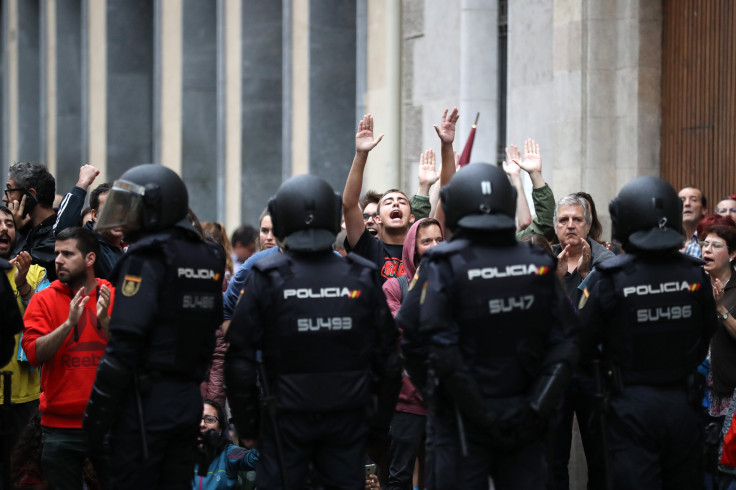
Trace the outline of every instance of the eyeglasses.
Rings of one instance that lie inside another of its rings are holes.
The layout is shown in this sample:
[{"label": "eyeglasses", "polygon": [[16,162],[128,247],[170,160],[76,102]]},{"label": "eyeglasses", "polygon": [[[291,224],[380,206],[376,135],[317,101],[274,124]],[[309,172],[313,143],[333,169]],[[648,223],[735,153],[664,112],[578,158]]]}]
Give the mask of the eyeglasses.
[{"label": "eyeglasses", "polygon": [[10,193],[15,192],[22,192],[26,190],[25,188],[8,188],[10,189],[5,189],[4,192],[7,199],[10,200]]},{"label": "eyeglasses", "polygon": [[377,213],[367,214],[369,213],[363,213],[363,217],[364,221],[367,221],[376,217],[377,215]]},{"label": "eyeglasses", "polygon": [[723,214],[731,213],[732,214],[736,214],[736,208],[719,208],[717,209],[716,210],[716,214],[722,215]]},{"label": "eyeglasses", "polygon": [[209,415],[204,415],[202,418],[203,421],[207,424],[213,424],[217,422],[218,422],[219,419],[215,416]]},{"label": "eyeglasses", "polygon": [[711,247],[716,250],[719,250],[727,246],[725,243],[717,242],[701,241],[697,242],[699,243],[700,247],[704,249],[708,247]]}]

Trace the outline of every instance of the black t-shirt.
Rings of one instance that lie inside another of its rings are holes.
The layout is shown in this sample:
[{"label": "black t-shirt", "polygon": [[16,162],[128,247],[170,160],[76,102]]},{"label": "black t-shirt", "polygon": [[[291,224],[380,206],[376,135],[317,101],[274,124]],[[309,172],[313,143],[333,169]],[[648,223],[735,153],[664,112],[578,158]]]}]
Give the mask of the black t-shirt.
[{"label": "black t-shirt", "polygon": [[403,245],[396,245],[388,244],[372,236],[366,228],[354,248],[350,246],[346,237],[345,242],[345,250],[355,253],[373,262],[377,265],[381,285],[386,282],[389,278],[401,276],[405,274],[402,258],[403,252]]}]

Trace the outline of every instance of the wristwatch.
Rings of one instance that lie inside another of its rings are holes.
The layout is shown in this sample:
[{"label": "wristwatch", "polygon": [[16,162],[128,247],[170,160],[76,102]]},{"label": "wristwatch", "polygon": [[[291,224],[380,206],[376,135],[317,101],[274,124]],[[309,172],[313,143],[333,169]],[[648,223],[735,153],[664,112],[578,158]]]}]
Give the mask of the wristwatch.
[{"label": "wristwatch", "polygon": [[729,317],[730,313],[728,310],[722,315],[719,315],[719,318],[723,319],[721,320],[725,320]]}]

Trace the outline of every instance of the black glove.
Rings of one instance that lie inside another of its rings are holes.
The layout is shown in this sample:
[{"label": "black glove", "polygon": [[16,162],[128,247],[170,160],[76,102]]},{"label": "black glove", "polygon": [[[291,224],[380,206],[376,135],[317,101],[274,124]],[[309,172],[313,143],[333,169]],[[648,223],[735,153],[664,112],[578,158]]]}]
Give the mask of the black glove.
[{"label": "black glove", "polygon": [[495,435],[498,439],[499,445],[504,447],[515,448],[521,447],[532,442],[543,438],[546,431],[547,421],[539,417],[537,413],[527,404],[514,407],[501,414],[495,425]]}]

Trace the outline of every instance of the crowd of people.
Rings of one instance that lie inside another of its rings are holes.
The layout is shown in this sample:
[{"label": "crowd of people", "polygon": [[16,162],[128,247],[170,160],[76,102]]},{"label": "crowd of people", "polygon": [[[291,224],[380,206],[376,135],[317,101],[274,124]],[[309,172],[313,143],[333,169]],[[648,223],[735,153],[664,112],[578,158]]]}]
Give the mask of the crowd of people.
[{"label": "crowd of people", "polygon": [[[341,197],[323,180],[307,174],[286,180],[265,207],[256,227],[244,224],[229,235],[221,223],[200,221],[189,205],[185,183],[160,164],[133,167],[114,182],[94,185],[99,169],[82,165],[77,183],[55,206],[55,179],[42,164],[19,162],[10,166],[0,213],[0,297],[3,307],[3,331],[15,337],[0,350],[3,375],[1,477],[6,488],[426,488],[569,489],[568,468],[575,417],[578,421],[588,470],[588,488],[736,488],[736,318],[736,281],[731,284],[736,256],[736,193],[718,201],[710,215],[703,190],[689,185],[677,192],[664,180],[644,176],[627,184],[610,204],[613,241],[605,242],[593,196],[582,191],[557,199],[543,177],[540,146],[532,139],[508,147],[502,167],[477,162],[461,168],[453,147],[458,110],[445,110],[435,128],[441,150],[421,153],[415,195],[396,189],[364,192],[363,179],[370,153],[381,141],[370,114],[359,121],[353,161]],[[523,182],[531,181],[532,214]]]}]

